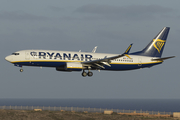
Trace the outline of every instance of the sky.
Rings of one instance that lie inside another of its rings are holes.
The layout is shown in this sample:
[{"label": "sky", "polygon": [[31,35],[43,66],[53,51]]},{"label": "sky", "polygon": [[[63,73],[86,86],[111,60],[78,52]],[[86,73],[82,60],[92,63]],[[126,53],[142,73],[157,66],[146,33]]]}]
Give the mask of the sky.
[{"label": "sky", "polygon": [[[0,9],[0,49],[1,53],[0,58],[1,63],[0,72],[0,98],[57,98],[62,99],[66,98],[70,99],[74,98],[79,99],[85,98],[86,99],[180,99],[180,74],[179,70],[180,66],[179,62],[180,26],[179,28],[180,14],[179,0],[175,0],[171,1],[167,0],[98,0],[75,0],[32,0],[28,1],[22,0],[1,0]],[[65,51],[76,51],[91,52],[94,47],[98,45],[97,52],[100,53],[109,53],[122,54],[132,42],[133,44],[130,52],[135,52],[143,49],[157,34],[163,27],[171,27],[162,57],[175,56],[177,57],[175,58],[164,61],[164,63],[153,67],[130,71],[93,71],[93,77],[82,77],[80,72],[58,72],[55,68],[23,67],[24,71],[23,73],[18,72],[20,68],[4,60],[4,58],[12,53],[16,51],[30,49],[62,50]]]}]

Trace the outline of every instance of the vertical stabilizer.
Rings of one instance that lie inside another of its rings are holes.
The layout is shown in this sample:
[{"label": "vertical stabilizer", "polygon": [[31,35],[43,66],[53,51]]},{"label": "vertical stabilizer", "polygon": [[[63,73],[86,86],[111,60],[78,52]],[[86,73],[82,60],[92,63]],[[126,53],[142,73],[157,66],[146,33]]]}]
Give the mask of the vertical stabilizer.
[{"label": "vertical stabilizer", "polygon": [[163,53],[163,49],[164,49],[167,38],[170,28],[171,27],[164,27],[154,38],[143,50],[138,52],[132,53],[131,54],[137,55],[148,56],[157,57],[161,57],[162,53]]}]

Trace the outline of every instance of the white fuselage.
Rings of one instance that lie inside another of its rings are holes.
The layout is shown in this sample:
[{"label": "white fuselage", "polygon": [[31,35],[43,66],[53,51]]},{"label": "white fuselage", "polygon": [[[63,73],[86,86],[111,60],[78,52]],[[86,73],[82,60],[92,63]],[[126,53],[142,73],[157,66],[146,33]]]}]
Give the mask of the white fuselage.
[{"label": "white fuselage", "polygon": [[[66,51],[62,51],[42,50],[21,50],[23,51],[18,51],[6,57],[5,59],[10,62],[16,65],[25,66],[29,66],[54,67],[58,67],[66,63],[79,63],[81,64],[83,62],[97,60],[116,56],[119,54],[112,54],[100,53],[80,52]],[[129,55],[129,57],[125,56],[113,60],[112,59],[110,63],[111,67],[107,66],[106,65],[104,70],[129,70],[147,67],[150,67],[157,64],[162,63],[162,61],[152,61],[153,57],[140,56],[134,55]]]}]

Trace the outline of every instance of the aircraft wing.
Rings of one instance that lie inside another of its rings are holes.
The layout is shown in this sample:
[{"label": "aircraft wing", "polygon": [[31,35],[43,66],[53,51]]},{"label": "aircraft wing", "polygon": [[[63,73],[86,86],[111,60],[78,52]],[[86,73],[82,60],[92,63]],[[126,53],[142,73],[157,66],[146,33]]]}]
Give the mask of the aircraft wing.
[{"label": "aircraft wing", "polygon": [[112,62],[110,61],[124,56],[126,55],[123,54],[121,55],[114,56],[112,57],[108,57],[107,59],[106,55],[104,59],[101,59],[97,60],[82,62],[82,65],[83,63],[86,67],[86,65],[90,66],[94,66],[99,67],[104,69],[103,65],[104,67],[104,65],[111,66],[109,63]]},{"label": "aircraft wing", "polygon": [[128,54],[132,46],[132,44],[131,44],[124,53],[116,56],[106,58],[108,57],[106,56],[102,59],[95,60],[91,61],[82,62],[82,63],[85,67],[87,65],[88,66],[99,67],[104,69],[104,65],[106,65],[110,67],[112,66],[108,63],[111,63],[111,59],[112,60],[125,56],[129,57],[131,59],[127,54],[127,52]]}]

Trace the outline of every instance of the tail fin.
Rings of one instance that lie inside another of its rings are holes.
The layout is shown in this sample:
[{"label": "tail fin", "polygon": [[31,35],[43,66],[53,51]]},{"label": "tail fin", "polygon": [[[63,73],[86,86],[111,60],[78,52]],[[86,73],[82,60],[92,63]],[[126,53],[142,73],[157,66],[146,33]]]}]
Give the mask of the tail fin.
[{"label": "tail fin", "polygon": [[143,50],[138,52],[132,53],[131,54],[146,56],[158,57],[162,57],[161,56],[163,52],[163,51],[166,41],[170,28],[171,27],[164,27],[154,38]]}]

